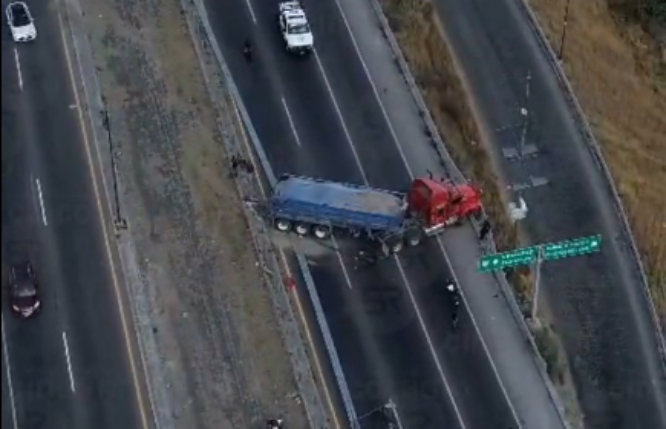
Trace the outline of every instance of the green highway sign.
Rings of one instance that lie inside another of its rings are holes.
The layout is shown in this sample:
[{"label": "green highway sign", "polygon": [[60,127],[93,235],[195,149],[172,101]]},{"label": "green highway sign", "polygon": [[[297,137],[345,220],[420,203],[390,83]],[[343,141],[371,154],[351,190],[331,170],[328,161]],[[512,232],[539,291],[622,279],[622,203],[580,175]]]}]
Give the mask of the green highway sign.
[{"label": "green highway sign", "polygon": [[549,243],[531,247],[518,249],[511,251],[489,255],[481,256],[478,267],[479,271],[484,273],[501,270],[505,268],[523,265],[529,265],[536,262],[546,260],[554,260],[594,253],[600,251],[602,238],[601,235],[586,237],[553,243]]},{"label": "green highway sign", "polygon": [[522,265],[529,265],[537,261],[538,253],[538,247],[530,247],[528,248],[523,248],[501,253],[483,256],[480,258],[478,267],[480,272],[488,272],[500,270],[504,268]]},{"label": "green highway sign", "polygon": [[542,245],[542,255],[544,260],[552,260],[583,255],[600,251],[601,245],[601,235],[594,236],[553,243],[549,243]]}]

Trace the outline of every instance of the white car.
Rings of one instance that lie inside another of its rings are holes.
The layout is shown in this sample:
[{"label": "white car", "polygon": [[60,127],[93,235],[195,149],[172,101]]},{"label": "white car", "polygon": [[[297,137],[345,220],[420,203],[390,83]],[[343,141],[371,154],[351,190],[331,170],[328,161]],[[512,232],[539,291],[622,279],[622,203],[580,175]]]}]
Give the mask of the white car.
[{"label": "white car", "polygon": [[287,1],[279,3],[279,25],[288,53],[305,54],[313,50],[314,39],[306,15],[298,1]]},{"label": "white car", "polygon": [[22,2],[11,2],[6,9],[6,15],[13,38],[15,42],[28,42],[33,40],[37,37],[37,33],[33,18],[26,3]]}]

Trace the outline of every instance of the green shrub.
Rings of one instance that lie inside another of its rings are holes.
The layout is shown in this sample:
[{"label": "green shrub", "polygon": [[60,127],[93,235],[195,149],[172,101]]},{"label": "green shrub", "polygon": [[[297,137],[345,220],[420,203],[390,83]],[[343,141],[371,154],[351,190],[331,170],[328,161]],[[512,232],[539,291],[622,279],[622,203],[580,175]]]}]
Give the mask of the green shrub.
[{"label": "green shrub", "polygon": [[564,381],[564,367],[556,335],[550,326],[544,326],[536,329],[535,341],[540,353],[546,364],[546,369],[552,381],[558,384],[562,384]]}]

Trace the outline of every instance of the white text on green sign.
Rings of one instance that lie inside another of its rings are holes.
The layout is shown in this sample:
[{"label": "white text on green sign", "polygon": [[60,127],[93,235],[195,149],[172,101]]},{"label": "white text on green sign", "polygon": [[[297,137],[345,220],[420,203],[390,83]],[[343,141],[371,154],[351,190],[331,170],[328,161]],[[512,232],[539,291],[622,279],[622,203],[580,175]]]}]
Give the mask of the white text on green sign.
[{"label": "white text on green sign", "polygon": [[599,251],[601,247],[601,235],[594,236],[565,241],[545,244],[543,246],[543,259],[548,260],[559,259],[593,253]]},{"label": "white text on green sign", "polygon": [[517,266],[520,265],[528,265],[533,263],[537,260],[538,248],[536,247],[529,247],[506,252],[483,256],[479,262],[479,271],[486,272],[500,270],[504,268]]}]

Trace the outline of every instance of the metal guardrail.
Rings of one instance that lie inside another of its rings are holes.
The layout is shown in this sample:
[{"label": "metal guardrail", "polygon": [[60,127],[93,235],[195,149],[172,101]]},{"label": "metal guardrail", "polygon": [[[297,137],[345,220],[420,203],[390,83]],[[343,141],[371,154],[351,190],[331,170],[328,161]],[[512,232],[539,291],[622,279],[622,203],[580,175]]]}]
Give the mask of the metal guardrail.
[{"label": "metal guardrail", "polygon": [[536,17],[526,0],[516,0],[517,5],[525,15],[532,31],[544,55],[549,62],[574,119],[583,137],[594,160],[604,176],[606,184],[613,198],[613,202],[621,224],[622,234],[629,245],[629,252],[640,277],[644,296],[649,306],[655,329],[656,339],[662,359],[662,366],[666,371],[666,342],[649,286],[648,276],[645,270],[626,214],[609,168],[605,161],[599,144],[597,140],[569,81],[560,63],[543,30],[539,25]]},{"label": "metal guardrail", "polygon": [[[440,159],[440,163],[449,178],[460,183],[469,181],[457,166],[446,148],[444,141],[439,133],[407,62],[378,0],[369,0],[379,21],[379,25],[392,51],[397,65],[414,99],[431,139],[431,145],[436,152]],[[533,336],[517,303],[516,298],[506,278],[502,273],[497,272],[493,275],[511,311],[513,317],[532,349],[534,362],[543,381],[546,386],[548,393],[558,412],[561,422],[565,427],[569,427],[565,415],[565,409],[557,392],[547,372],[547,365],[540,352]],[[491,230],[489,234],[487,250],[493,253],[497,253],[496,245]],[[471,223],[478,234],[480,225],[476,222]],[[484,209],[483,218],[487,217]]]},{"label": "metal guardrail", "polygon": [[[311,427],[315,429],[324,429],[330,427],[315,383],[310,365],[280,272],[277,256],[265,224],[249,205],[243,208],[248,218],[258,256],[263,260],[264,269],[273,297],[285,342],[289,350],[296,377]],[[215,70],[212,77],[204,71],[207,86],[218,111],[218,120],[225,118],[221,111],[226,108],[219,104],[230,100],[237,107],[243,123],[236,126],[244,126],[265,174],[272,187],[276,184],[276,178],[256,132],[253,127],[239,92],[223,57],[208,19],[206,10],[202,0],[180,0],[185,13],[197,53],[201,63]],[[360,428],[346,380],[308,265],[303,255],[296,252],[297,261],[305,282],[316,320],[324,342],[342,400],[346,415],[352,428]],[[247,201],[258,201],[262,199],[258,186],[258,181],[247,177],[237,181],[240,194]],[[230,135],[224,130],[235,129],[231,127],[221,127],[228,156],[243,153],[242,138],[238,135]]]}]

